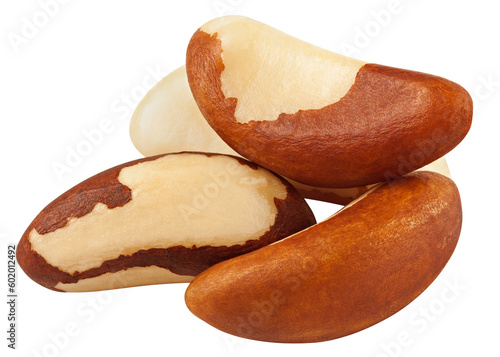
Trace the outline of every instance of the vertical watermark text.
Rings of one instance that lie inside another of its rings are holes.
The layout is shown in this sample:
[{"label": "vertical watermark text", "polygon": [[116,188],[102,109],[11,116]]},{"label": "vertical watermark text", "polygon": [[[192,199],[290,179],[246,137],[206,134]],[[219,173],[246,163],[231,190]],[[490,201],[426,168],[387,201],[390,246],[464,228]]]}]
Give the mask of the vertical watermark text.
[{"label": "vertical watermark text", "polygon": [[7,294],[6,298],[8,307],[7,314],[7,346],[12,349],[16,349],[18,337],[18,330],[17,311],[18,307],[17,284],[17,275],[16,252],[16,244],[7,244]]}]

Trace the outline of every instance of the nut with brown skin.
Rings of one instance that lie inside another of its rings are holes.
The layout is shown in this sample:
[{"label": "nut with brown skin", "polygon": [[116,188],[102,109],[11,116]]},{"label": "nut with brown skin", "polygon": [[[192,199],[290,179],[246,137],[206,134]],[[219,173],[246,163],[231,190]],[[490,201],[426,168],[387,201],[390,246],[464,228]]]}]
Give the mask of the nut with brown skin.
[{"label": "nut with brown skin", "polygon": [[[227,16],[212,20],[201,27],[192,37],[187,50],[186,65],[188,79],[194,98],[207,121],[227,144],[244,157],[283,176],[310,186],[336,188],[362,186],[386,181],[390,177],[400,177],[441,157],[454,148],[464,137],[470,128],[472,117],[472,101],[470,95],[459,85],[443,78],[418,72],[367,63],[330,52],[296,39],[259,22],[240,16]],[[402,161],[412,158],[421,151],[418,167],[402,166]]]},{"label": "nut with brown skin", "polygon": [[227,155],[185,152],[144,158],[115,167],[91,177],[66,192],[44,208],[27,229],[20,241],[17,250],[17,258],[20,266],[31,279],[45,287],[59,291],[93,291],[142,285],[189,281],[205,269],[219,262],[254,250],[290,235],[314,224],[315,218],[307,203],[288,182],[267,170],[243,159]]},{"label": "nut with brown skin", "polygon": [[412,173],[399,180],[377,186],[328,219],[285,239],[245,255],[219,263],[200,274],[189,285],[185,297],[188,308],[198,317],[220,330],[245,338],[274,342],[314,342],[330,340],[354,333],[382,321],[407,305],[426,289],[442,270],[455,249],[461,229],[462,213],[459,193],[453,181],[437,173],[423,171]]},{"label": "nut with brown skin", "polygon": [[[189,151],[212,152],[240,156],[226,144],[209,125],[201,113],[194,99],[188,84],[185,66],[182,66],[166,76],[147,93],[138,105],[133,114],[130,123],[130,137],[137,150],[146,156],[156,155],[170,152]],[[368,190],[372,185],[348,188],[325,188],[309,186],[286,178],[299,192],[303,197],[343,205],[347,204]],[[450,175],[446,161],[444,157],[422,168],[422,170],[435,171],[450,177]],[[405,165],[417,167],[413,161]]]}]

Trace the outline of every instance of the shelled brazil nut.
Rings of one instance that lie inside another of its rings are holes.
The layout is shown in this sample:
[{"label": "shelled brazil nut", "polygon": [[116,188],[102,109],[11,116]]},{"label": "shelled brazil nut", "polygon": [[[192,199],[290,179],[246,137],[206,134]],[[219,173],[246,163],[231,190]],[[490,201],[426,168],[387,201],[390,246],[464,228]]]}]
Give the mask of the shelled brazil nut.
[{"label": "shelled brazil nut", "polygon": [[[225,143],[210,126],[201,113],[190,90],[184,65],[164,77],[144,96],[133,113],[130,123],[130,137],[137,150],[145,156],[157,155],[164,153],[184,151],[195,151],[219,153],[240,156]],[[305,185],[287,178],[303,197],[343,205],[347,204],[368,190],[373,185],[345,188],[324,188]],[[435,171],[450,177],[448,166],[445,158],[441,157],[435,161],[421,168],[421,170]],[[420,161],[419,156],[407,162],[402,162],[401,166],[417,168]]]},{"label": "shelled brazil nut", "polygon": [[417,152],[422,152],[419,168],[437,159],[455,147],[464,137],[470,128],[472,116],[472,99],[465,89],[453,82],[433,75],[369,63],[335,54],[294,38],[266,25],[242,16],[225,16],[209,21],[196,31],[189,42],[186,58],[187,75],[194,98],[207,121],[229,146],[244,157],[283,176],[307,185],[322,187],[353,187],[372,184],[397,176],[402,176],[418,168],[401,165],[401,161],[414,157]]},{"label": "shelled brazil nut", "polygon": [[109,169],[82,182],[66,192],[45,207],[29,226],[18,244],[17,255],[19,265],[32,280],[48,288],[60,291],[91,291],[161,283],[186,282],[213,264],[249,252],[299,231],[316,223],[313,214],[306,202],[288,182],[259,166],[243,159],[227,155],[184,152],[150,157],[134,161]]}]

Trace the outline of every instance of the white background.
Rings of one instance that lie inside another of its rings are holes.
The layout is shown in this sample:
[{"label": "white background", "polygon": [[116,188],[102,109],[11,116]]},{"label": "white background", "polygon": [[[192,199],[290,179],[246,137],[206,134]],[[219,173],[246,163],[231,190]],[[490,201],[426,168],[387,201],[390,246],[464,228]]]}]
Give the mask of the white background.
[{"label": "white background", "polygon": [[[440,75],[464,86],[474,97],[475,110],[472,128],[465,140],[446,156],[453,176],[461,192],[464,214],[462,234],[456,251],[442,273],[421,296],[396,315],[366,330],[338,340],[313,344],[280,344],[256,342],[231,337],[209,326],[189,313],[182,300],[186,284],[143,287],[88,294],[62,294],[39,287],[18,269],[18,350],[7,349],[7,306],[3,302],[0,311],[0,356],[196,356],[274,356],[278,355],[345,356],[500,356],[498,332],[500,290],[498,254],[500,250],[498,174],[500,99],[500,14],[493,1],[422,0],[296,1],[233,0],[175,1],[146,0],[60,1],[58,7],[41,5],[55,1],[2,1],[0,8],[0,138],[1,152],[0,193],[0,292],[7,301],[6,262],[7,243],[17,243],[27,226],[43,207],[60,194],[89,176],[115,165],[140,157],[128,136],[129,119],[138,100],[159,78],[183,64],[186,46],[193,32],[205,22],[222,14],[239,14],[249,16],[316,45],[367,61]],[[67,155],[85,140],[85,133],[99,128],[104,123],[110,124],[101,141],[88,149],[87,155],[58,177],[52,166],[66,163]],[[337,207],[311,202],[319,220],[330,215]],[[149,74],[158,71],[156,80]]]}]

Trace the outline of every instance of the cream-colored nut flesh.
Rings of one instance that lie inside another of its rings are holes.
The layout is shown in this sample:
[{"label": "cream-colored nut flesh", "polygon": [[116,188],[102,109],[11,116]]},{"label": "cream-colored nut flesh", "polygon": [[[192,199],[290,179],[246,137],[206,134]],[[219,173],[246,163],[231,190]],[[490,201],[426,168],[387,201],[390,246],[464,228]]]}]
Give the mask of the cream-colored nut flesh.
[{"label": "cream-colored nut flesh", "polygon": [[[48,263],[70,274],[98,267],[105,261],[134,253],[137,249],[168,248],[174,246],[221,246],[244,244],[247,240],[258,239],[273,225],[277,210],[274,204],[274,198],[285,199],[287,194],[286,189],[278,178],[262,168],[256,169],[236,164],[235,160],[222,156],[207,157],[202,155],[170,155],[122,169],[117,179],[132,190],[132,200],[122,207],[111,209],[99,202],[90,213],[82,217],[70,219],[65,227],[41,236],[33,229],[29,237],[33,249],[45,258]],[[238,175],[229,174],[237,169]]]},{"label": "cream-colored nut flesh", "polygon": [[307,44],[265,24],[240,16],[228,16],[215,19],[200,27],[192,36],[186,51],[186,71],[192,95],[206,120],[225,142],[242,156],[285,177],[310,186],[330,188],[349,188],[369,185],[401,177],[442,157],[455,147],[467,135],[472,119],[472,100],[466,90],[456,83],[435,75],[359,61]]},{"label": "cream-colored nut flesh", "polygon": [[417,170],[418,171],[431,171],[439,173],[451,179],[451,173],[448,165],[446,159],[443,157]]},{"label": "cream-colored nut flesh", "polygon": [[172,283],[186,283],[192,281],[193,276],[179,275],[173,273],[166,269],[155,266],[147,267],[135,267],[113,273],[106,273],[97,277],[84,279],[80,280],[76,283],[58,283],[55,287],[56,289],[67,292],[98,291],[123,288],[148,285]]},{"label": "cream-colored nut flesh", "polygon": [[172,152],[191,151],[212,152],[233,155],[238,154],[222,141],[218,135],[208,124],[196,104],[189,88],[185,66],[182,66],[159,81],[145,96],[138,105],[132,116],[130,124],[130,136],[135,147],[145,156],[149,156]]},{"label": "cream-colored nut flesh", "polygon": [[46,287],[62,291],[87,291],[170,282],[185,282],[213,264],[251,251],[297,232],[315,223],[314,215],[303,198],[287,181],[265,169],[240,158],[221,154],[185,152],[144,158],[109,169],[86,180],[66,192],[51,203],[39,214],[25,232],[18,246],[18,261],[23,270],[35,281]]},{"label": "cream-colored nut flesh", "polygon": [[[210,152],[240,156],[225,143],[205,120],[193,97],[188,84],[185,66],[182,66],[166,76],[148,92],[137,107],[132,116],[130,126],[130,137],[136,148],[145,156],[184,151],[191,151]],[[358,197],[372,185],[349,188],[319,188],[303,184],[293,180],[287,179],[306,198],[320,200],[343,205]],[[434,171],[449,176],[449,172],[444,158],[441,158],[421,169]]]},{"label": "cream-colored nut flesh", "polygon": [[[202,26],[201,30],[211,35],[215,35],[221,42],[223,60],[225,68],[221,76],[222,91],[227,98],[231,97],[238,98],[235,117],[241,123],[252,121],[276,120],[281,113],[293,114],[300,110],[318,109],[337,102],[347,93],[354,83],[356,75],[365,62],[348,58],[304,42],[266,25],[260,24],[249,18],[238,16],[225,16],[211,21]],[[258,48],[246,45],[249,43],[258,43]],[[255,98],[259,98],[259,104],[255,105]],[[266,66],[261,65],[265,56]],[[272,52],[272,57],[266,55]]]}]

